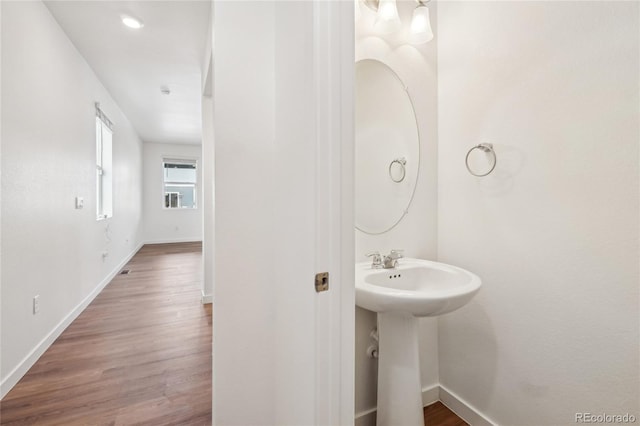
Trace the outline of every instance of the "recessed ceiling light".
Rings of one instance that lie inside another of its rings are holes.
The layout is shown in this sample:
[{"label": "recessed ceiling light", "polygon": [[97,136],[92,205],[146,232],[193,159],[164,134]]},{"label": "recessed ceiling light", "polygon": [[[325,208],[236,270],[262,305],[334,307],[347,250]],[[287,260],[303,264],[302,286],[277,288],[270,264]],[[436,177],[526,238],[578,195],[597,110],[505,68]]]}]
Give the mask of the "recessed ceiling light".
[{"label": "recessed ceiling light", "polygon": [[139,29],[143,27],[144,26],[143,22],[137,19],[127,15],[122,15],[121,19],[124,25],[130,28],[135,29]]}]

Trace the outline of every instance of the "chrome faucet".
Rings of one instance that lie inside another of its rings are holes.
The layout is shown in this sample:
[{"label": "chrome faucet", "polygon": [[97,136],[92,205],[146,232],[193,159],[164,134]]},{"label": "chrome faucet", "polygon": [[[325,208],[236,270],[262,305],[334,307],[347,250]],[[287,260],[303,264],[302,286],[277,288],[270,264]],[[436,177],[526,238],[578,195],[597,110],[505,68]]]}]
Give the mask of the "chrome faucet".
[{"label": "chrome faucet", "polygon": [[372,257],[372,263],[371,268],[374,269],[379,269],[383,268],[383,265],[381,256],[379,252],[375,251],[370,253],[366,254],[367,257]]},{"label": "chrome faucet", "polygon": [[391,269],[396,267],[398,263],[398,259],[403,258],[403,250],[392,250],[389,255],[382,257],[378,251],[374,251],[365,255],[372,258],[372,262],[371,269]]},{"label": "chrome faucet", "polygon": [[385,256],[384,255],[383,264],[383,268],[388,269],[395,268],[397,265],[398,258],[399,259],[403,257],[403,250],[392,250],[389,255]]}]

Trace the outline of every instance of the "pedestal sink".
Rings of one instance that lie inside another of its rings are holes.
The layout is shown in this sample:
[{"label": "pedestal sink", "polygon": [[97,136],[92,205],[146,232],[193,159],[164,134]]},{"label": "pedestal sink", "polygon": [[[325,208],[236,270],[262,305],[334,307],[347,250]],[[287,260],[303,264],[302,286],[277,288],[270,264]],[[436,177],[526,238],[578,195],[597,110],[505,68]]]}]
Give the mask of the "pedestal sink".
[{"label": "pedestal sink", "polygon": [[390,269],[373,269],[370,262],[356,264],[356,305],[378,313],[379,351],[378,378],[377,426],[424,426],[419,363],[418,340],[418,317],[436,316],[450,312],[463,306],[470,301],[480,288],[481,280],[475,274],[451,265],[419,259],[403,258],[398,263],[397,267]]}]

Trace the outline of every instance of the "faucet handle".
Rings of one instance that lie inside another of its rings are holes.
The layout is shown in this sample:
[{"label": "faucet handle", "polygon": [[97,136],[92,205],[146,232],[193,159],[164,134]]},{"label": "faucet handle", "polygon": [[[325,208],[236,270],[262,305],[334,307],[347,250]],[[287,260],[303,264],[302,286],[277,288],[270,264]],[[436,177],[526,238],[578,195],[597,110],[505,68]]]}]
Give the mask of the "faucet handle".
[{"label": "faucet handle", "polygon": [[372,268],[376,269],[381,268],[382,268],[383,264],[382,263],[382,258],[379,252],[378,251],[374,251],[366,254],[367,257],[372,257]]},{"label": "faucet handle", "polygon": [[401,258],[403,257],[404,251],[403,249],[392,249],[389,256],[396,259]]},{"label": "faucet handle", "polygon": [[403,250],[395,249],[396,250],[391,250],[390,254],[384,257],[383,266],[385,268],[394,268],[396,267],[398,263],[398,259],[402,258],[403,256]]}]

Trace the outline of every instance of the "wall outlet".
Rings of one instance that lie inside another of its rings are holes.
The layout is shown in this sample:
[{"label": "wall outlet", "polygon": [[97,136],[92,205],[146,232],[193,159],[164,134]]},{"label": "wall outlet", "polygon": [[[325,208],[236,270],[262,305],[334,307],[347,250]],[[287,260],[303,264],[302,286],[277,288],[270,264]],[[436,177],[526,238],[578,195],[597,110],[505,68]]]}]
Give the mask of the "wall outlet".
[{"label": "wall outlet", "polygon": [[38,313],[40,309],[40,306],[39,295],[37,295],[33,297],[33,313],[34,315]]},{"label": "wall outlet", "polygon": [[105,257],[108,257],[109,254],[108,251],[103,251],[102,254],[102,258],[103,260],[107,258]]},{"label": "wall outlet", "polygon": [[78,209],[82,209],[84,205],[84,201],[83,197],[76,197],[75,200],[75,208]]}]

